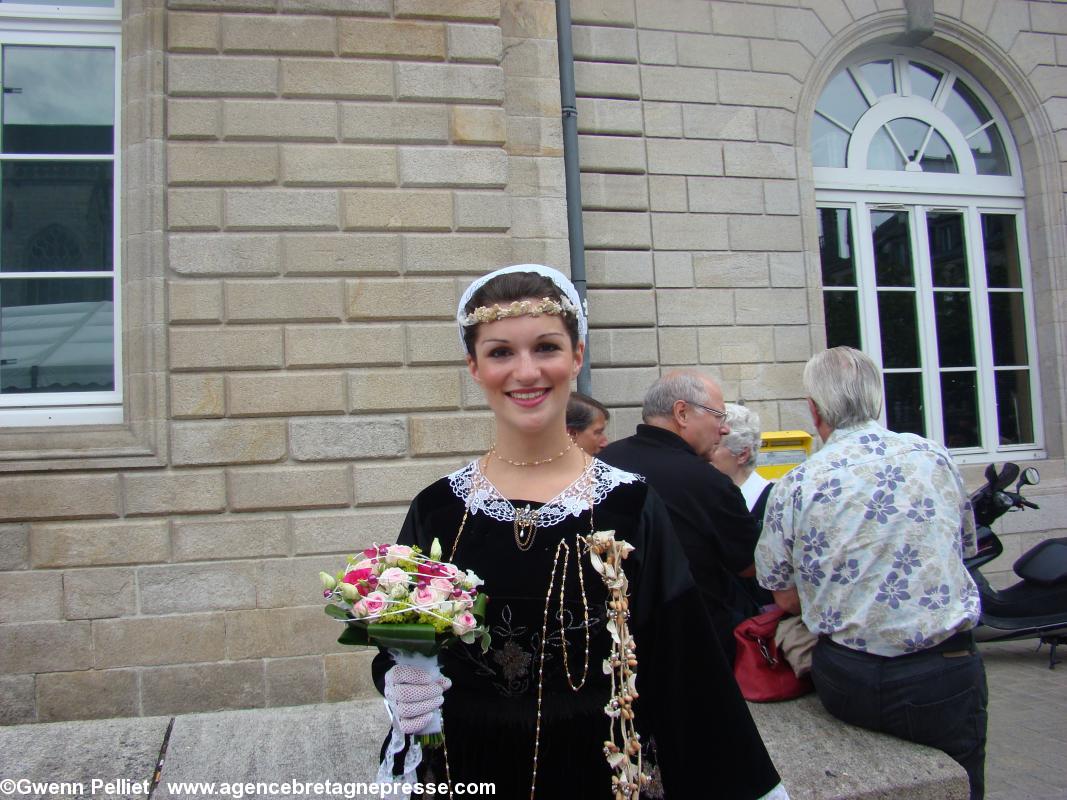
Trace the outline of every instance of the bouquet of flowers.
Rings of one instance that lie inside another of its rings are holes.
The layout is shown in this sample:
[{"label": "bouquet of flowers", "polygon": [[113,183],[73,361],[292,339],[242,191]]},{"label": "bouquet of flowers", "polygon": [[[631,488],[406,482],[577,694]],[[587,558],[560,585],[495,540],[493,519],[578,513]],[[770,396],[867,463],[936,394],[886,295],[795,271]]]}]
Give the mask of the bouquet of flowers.
[{"label": "bouquet of flowers", "polygon": [[[321,572],[327,615],[348,623],[338,642],[345,645],[386,647],[397,663],[418,666],[435,677],[441,677],[437,656],[441,649],[457,641],[472,643],[478,639],[483,653],[489,649],[490,637],[484,621],[487,596],[477,590],[483,581],[474,574],[442,561],[440,544],[435,538],[428,558],[416,546],[376,544],[347,559],[346,568],[335,575]],[[418,744],[435,748],[443,742],[439,710],[433,720],[418,736]]]}]

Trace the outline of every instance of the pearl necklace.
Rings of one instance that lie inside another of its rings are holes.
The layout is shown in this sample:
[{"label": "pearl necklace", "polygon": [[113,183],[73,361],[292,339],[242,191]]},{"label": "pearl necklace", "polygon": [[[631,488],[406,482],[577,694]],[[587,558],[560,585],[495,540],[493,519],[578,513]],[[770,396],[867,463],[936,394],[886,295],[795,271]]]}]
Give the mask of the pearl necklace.
[{"label": "pearl necklace", "polygon": [[555,455],[547,458],[537,460],[525,461],[513,461],[501,455],[496,449],[496,442],[492,443],[486,456],[493,456],[502,461],[516,467],[532,467],[553,462],[571,450],[575,444],[574,440],[568,437],[568,443],[565,448]]}]

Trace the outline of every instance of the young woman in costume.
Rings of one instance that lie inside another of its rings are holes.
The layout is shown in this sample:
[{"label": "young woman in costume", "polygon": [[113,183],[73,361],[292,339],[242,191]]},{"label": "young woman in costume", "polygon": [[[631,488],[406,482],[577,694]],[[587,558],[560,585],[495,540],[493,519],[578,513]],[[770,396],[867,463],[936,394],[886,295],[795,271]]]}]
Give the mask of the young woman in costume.
[{"label": "young woman in costume", "polygon": [[776,799],[787,797],[724,659],[662,502],[640,477],[614,468],[584,453],[567,435],[565,417],[571,382],[583,362],[587,322],[574,286],[558,271],[535,264],[500,269],[474,282],[461,301],[457,316],[470,374],[481,385],[495,420],[496,438],[486,454],[424,489],[412,503],[398,541],[428,551],[435,537],[443,544],[443,558],[484,578],[492,645],[484,655],[477,645],[449,648],[440,656],[445,679],[434,681],[413,667],[396,665],[385,651],[374,659],[375,682],[391,702],[397,730],[409,735],[421,729],[443,697],[445,747],[428,751],[418,773],[422,779],[496,783],[496,796],[508,798],[613,798],[612,772],[604,755],[610,720],[604,711],[613,694],[603,663],[612,650],[607,607],[608,591],[592,564],[584,536],[608,529],[635,548],[623,564],[629,583],[629,625],[636,644],[637,699],[633,707],[641,737],[642,767],[652,780],[642,797]]}]

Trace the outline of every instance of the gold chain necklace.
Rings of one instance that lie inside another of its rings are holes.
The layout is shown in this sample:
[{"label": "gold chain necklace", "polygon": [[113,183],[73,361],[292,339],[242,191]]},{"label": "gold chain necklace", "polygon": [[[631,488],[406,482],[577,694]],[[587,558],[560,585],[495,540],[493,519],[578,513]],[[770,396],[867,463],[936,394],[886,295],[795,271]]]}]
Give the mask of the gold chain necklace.
[{"label": "gold chain necklace", "polygon": [[496,442],[492,443],[486,456],[494,456],[498,459],[510,465],[517,467],[532,467],[553,462],[571,450],[575,444],[574,439],[568,437],[568,443],[565,448],[555,455],[544,459],[525,461],[513,461],[501,455],[496,449]]}]

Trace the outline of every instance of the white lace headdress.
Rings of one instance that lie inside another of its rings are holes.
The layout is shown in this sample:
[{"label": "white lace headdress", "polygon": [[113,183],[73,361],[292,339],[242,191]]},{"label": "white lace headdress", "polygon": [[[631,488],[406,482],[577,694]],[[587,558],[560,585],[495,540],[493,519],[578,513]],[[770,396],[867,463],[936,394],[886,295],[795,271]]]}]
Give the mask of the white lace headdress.
[{"label": "white lace headdress", "polygon": [[541,264],[517,264],[497,269],[477,279],[466,289],[458,304],[456,319],[458,324],[461,346],[463,342],[463,323],[467,316],[465,309],[466,305],[477,291],[490,280],[500,275],[519,272],[532,272],[546,277],[554,283],[577,310],[578,333],[584,342],[588,332],[587,309],[585,304],[580,298],[576,289],[569,279],[556,269]]}]

